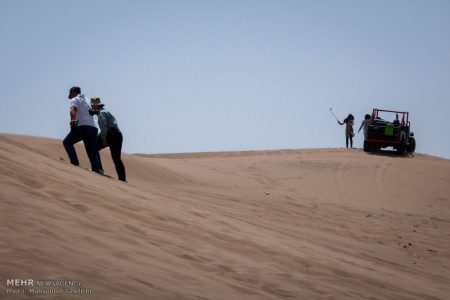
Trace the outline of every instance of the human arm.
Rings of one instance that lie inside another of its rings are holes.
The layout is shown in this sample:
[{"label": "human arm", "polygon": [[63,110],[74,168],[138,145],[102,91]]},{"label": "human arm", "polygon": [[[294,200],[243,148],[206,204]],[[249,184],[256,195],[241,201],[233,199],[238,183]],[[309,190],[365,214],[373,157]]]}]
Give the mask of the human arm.
[{"label": "human arm", "polygon": [[98,116],[98,123],[100,130],[100,135],[102,142],[105,141],[106,141],[106,137],[108,132],[108,120],[106,115],[105,112],[101,111],[99,111]]},{"label": "human arm", "polygon": [[79,103],[76,98],[74,98],[70,100],[70,124],[71,128],[75,128],[77,124],[77,120],[76,120]]},{"label": "human arm", "polygon": [[344,122],[339,122],[341,121],[337,120],[338,124],[343,125],[344,125]]},{"label": "human arm", "polygon": [[364,120],[361,124],[360,129],[359,127],[358,134],[360,131],[363,127],[365,123],[365,122]]},{"label": "human arm", "polygon": [[70,109],[70,124],[71,128],[75,127],[76,125],[76,121],[77,107],[73,106]]}]

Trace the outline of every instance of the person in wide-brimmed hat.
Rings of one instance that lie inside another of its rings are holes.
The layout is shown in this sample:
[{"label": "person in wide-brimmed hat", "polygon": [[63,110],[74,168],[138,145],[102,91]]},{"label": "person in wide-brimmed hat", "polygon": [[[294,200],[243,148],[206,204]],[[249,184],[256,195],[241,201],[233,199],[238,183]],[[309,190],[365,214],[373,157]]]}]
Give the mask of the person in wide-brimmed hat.
[{"label": "person in wide-brimmed hat", "polygon": [[[125,168],[123,163],[121,159],[121,152],[123,141],[123,136],[118,126],[116,118],[108,111],[104,107],[104,105],[99,97],[92,97],[91,100],[91,106],[94,114],[98,114],[98,124],[100,128],[100,133],[97,145],[97,150],[99,151],[104,148],[109,146],[112,158],[118,175],[118,180],[126,181],[126,177]],[[98,159],[100,163],[100,170],[104,170],[101,165],[100,155],[98,151],[97,153]]]}]

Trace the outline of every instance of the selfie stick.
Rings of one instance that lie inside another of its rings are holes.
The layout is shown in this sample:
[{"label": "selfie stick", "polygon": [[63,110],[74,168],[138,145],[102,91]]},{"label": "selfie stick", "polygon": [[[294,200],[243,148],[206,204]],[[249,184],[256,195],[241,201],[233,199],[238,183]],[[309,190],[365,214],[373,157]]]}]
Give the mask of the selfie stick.
[{"label": "selfie stick", "polygon": [[339,122],[338,118],[337,117],[332,110],[332,108],[329,108],[330,113],[334,116],[335,119]]}]

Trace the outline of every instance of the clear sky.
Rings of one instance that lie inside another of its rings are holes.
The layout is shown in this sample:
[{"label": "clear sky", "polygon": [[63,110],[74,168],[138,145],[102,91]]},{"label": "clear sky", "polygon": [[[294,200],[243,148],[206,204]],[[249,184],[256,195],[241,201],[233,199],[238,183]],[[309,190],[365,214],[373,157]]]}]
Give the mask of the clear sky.
[{"label": "clear sky", "polygon": [[[295,148],[345,147],[344,128],[336,123],[329,111],[330,106],[342,120],[348,113],[354,113],[357,130],[365,114],[375,108],[409,110],[418,152],[450,158],[450,0],[343,1],[234,0],[92,1],[57,0],[47,1],[0,0],[0,131],[64,139],[69,130],[68,91],[72,85],[79,85],[88,97],[99,96],[117,118],[124,137],[124,151],[146,153]],[[356,136],[355,146],[362,147],[363,132]]]}]

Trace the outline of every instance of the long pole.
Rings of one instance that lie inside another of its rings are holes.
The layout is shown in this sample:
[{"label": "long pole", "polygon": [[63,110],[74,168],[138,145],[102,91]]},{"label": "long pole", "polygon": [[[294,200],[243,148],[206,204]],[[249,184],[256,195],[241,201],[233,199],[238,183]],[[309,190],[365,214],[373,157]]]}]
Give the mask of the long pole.
[{"label": "long pole", "polygon": [[329,108],[330,113],[334,116],[335,119],[339,122],[338,118],[337,117],[332,110],[332,108]]}]

